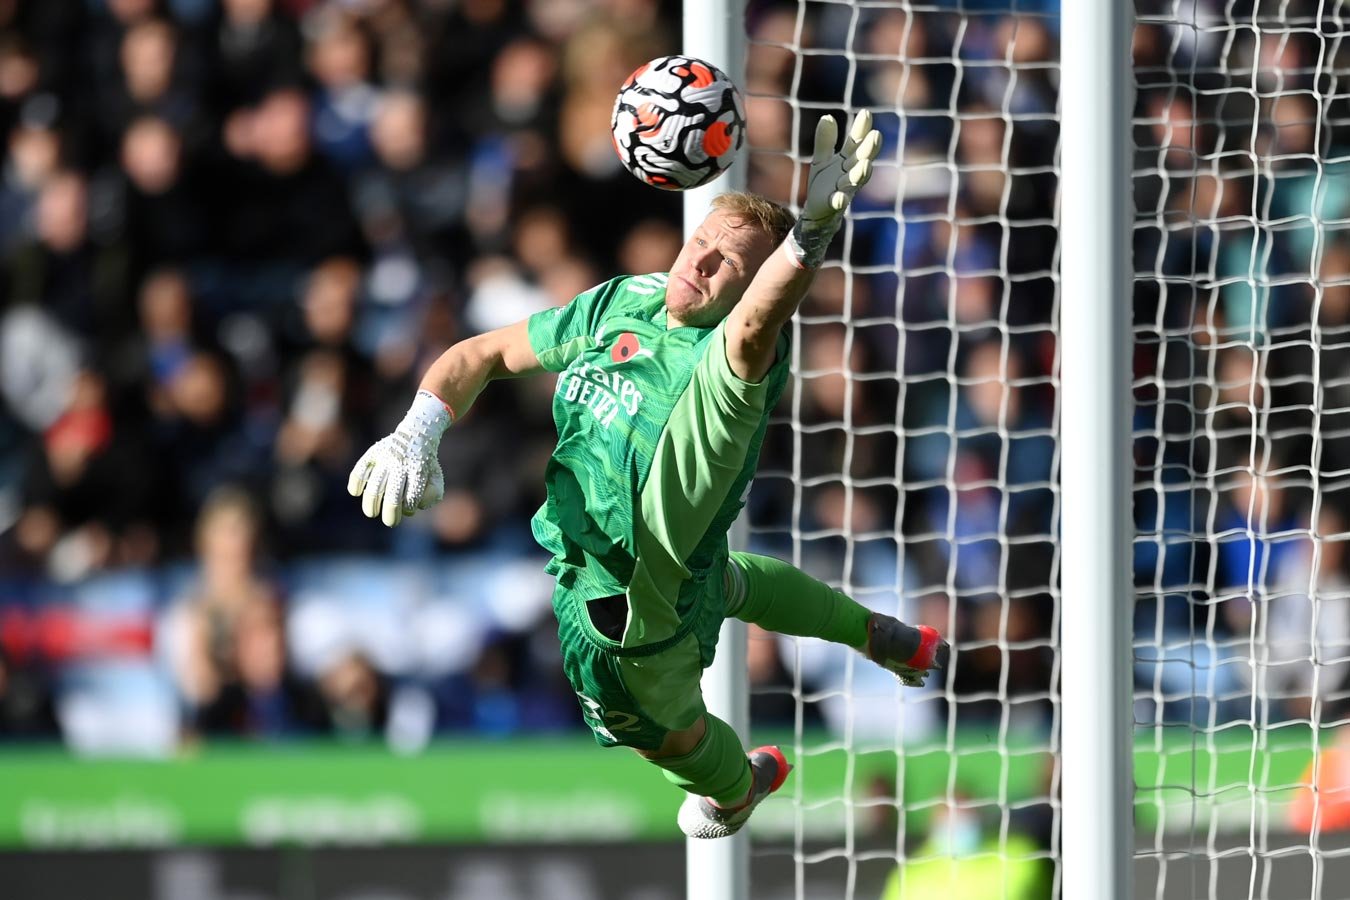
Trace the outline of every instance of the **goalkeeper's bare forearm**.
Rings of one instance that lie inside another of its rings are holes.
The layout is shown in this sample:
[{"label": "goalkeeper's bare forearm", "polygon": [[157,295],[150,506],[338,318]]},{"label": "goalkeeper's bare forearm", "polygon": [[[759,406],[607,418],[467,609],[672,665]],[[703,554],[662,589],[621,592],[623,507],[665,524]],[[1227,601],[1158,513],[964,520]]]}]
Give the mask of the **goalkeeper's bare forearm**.
[{"label": "goalkeeper's bare forearm", "polygon": [[539,373],[543,370],[528,338],[527,321],[523,321],[460,341],[449,348],[428,367],[419,385],[420,389],[434,394],[450,408],[452,418],[458,418],[465,413],[489,381]]},{"label": "goalkeeper's bare forearm", "polygon": [[725,328],[727,361],[735,374],[745,382],[758,383],[766,375],[774,363],[777,340],[782,327],[791,319],[814,278],[815,270],[794,266],[780,245],[765,261],[740,300],[728,316]]},{"label": "goalkeeper's bare forearm", "polygon": [[390,527],[439,501],[444,494],[444,479],[437,457],[440,440],[447,427],[467,411],[489,380],[537,373],[543,370],[528,338],[527,322],[522,322],[461,341],[449,348],[427,369],[411,407],[394,432],[369,448],[352,469],[348,485],[349,493],[362,498],[362,510],[367,517],[379,517]]}]

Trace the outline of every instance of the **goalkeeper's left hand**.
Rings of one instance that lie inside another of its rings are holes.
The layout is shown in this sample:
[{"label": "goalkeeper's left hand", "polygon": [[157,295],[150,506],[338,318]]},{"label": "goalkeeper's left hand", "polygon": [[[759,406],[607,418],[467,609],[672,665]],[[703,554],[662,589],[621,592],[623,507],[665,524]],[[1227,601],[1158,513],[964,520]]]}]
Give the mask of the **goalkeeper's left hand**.
[{"label": "goalkeeper's left hand", "polygon": [[362,497],[362,511],[369,518],[380,517],[386,526],[394,527],[405,517],[412,517],[419,509],[428,509],[444,496],[444,480],[438,457],[439,444],[443,434],[453,421],[450,407],[432,392],[420,389],[409,410],[395,431],[370,447],[357,462],[349,476],[348,488],[350,495]]},{"label": "goalkeeper's left hand", "polygon": [[839,151],[834,150],[838,127],[832,115],[823,116],[817,124],[812,162],[808,180],[806,200],[800,217],[787,241],[789,253],[795,264],[802,268],[814,269],[820,265],[830,242],[842,222],[844,214],[855,195],[871,177],[873,162],[880,152],[882,136],[873,126],[870,111],[863,110],[857,113]]}]

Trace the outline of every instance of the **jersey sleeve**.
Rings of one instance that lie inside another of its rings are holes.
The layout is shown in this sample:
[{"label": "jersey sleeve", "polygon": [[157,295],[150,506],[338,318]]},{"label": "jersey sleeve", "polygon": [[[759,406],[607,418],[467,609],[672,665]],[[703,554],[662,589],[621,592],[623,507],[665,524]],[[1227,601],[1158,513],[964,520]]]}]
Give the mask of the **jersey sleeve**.
[{"label": "jersey sleeve", "polygon": [[619,278],[606,282],[578,295],[565,306],[544,310],[530,316],[527,323],[529,341],[542,367],[550,371],[561,372],[581,353],[597,345],[596,332],[618,285],[623,279]]},{"label": "jersey sleeve", "polygon": [[678,582],[690,574],[685,564],[720,516],[745,473],[747,464],[756,461],[767,414],[780,398],[788,373],[787,338],[779,337],[778,356],[769,373],[758,382],[745,382],[732,371],[725,354],[725,321],[716,328],[688,386],[676,404],[656,450],[650,474],[639,499],[641,512],[635,523],[637,565],[632,588],[644,588],[672,597]]}]

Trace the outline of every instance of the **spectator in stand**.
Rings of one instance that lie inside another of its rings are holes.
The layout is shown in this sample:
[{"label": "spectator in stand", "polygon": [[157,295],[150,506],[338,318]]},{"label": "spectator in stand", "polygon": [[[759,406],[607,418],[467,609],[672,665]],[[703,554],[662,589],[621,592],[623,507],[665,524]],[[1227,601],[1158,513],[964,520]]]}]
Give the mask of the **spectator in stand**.
[{"label": "spectator in stand", "polygon": [[302,90],[284,86],[267,92],[256,106],[233,112],[225,122],[224,143],[233,161],[218,181],[219,194],[210,200],[226,212],[220,225],[220,250],[229,258],[242,263],[265,261],[308,264],[333,255],[360,253],[363,248],[343,177],[324,159],[315,155],[310,132],[311,103]]},{"label": "spectator in stand", "polygon": [[41,444],[33,451],[23,482],[22,508],[14,533],[18,544],[31,560],[60,581],[72,581],[108,567],[146,565],[158,557],[158,530],[154,527],[155,495],[154,473],[143,463],[148,459],[144,437],[130,422],[115,414],[105,377],[88,367],[75,376],[66,407],[43,433]]},{"label": "spectator in stand", "polygon": [[364,425],[374,414],[377,383],[370,360],[355,346],[354,330],[361,287],[361,268],[354,258],[336,255],[315,266],[302,285],[298,306],[301,320],[282,356],[292,360],[283,370],[282,418],[272,450],[274,477],[272,484],[273,506],[285,543],[297,553],[320,549],[359,549],[383,544],[378,537],[345,507],[345,466],[355,446],[368,438]]},{"label": "spectator in stand", "polygon": [[278,601],[280,589],[268,576],[262,556],[263,521],[260,508],[248,494],[237,487],[223,486],[215,490],[204,504],[196,526],[195,547],[197,569],[193,583],[181,597],[176,598],[164,624],[164,633],[180,697],[189,708],[203,707],[221,694],[233,674],[236,637],[246,607]]},{"label": "spectator in stand", "polygon": [[[1219,482],[1214,500],[1215,562],[1214,580],[1220,625],[1231,635],[1246,636],[1250,631],[1255,604],[1268,599],[1271,591],[1278,590],[1277,574],[1294,565],[1300,549],[1299,533],[1309,534],[1309,508],[1310,490],[1286,483],[1284,476],[1235,468]],[[1277,473],[1280,466],[1272,460],[1269,468]]]},{"label": "spectator in stand", "polygon": [[996,341],[972,345],[961,367],[967,390],[961,393],[956,419],[959,446],[967,446],[981,456],[989,470],[995,473],[1006,496],[1008,533],[1020,536],[1040,535],[1050,540],[1053,528],[1049,513],[1053,505],[1054,453],[1053,423],[1033,387],[1026,384],[1025,365],[1016,343],[1005,346]]},{"label": "spectator in stand", "polygon": [[[902,9],[884,9],[872,14],[863,33],[860,48],[867,56],[855,85],[856,101],[905,110],[904,118],[891,112],[876,119],[894,153],[903,153],[912,158],[928,158],[945,153],[953,126],[950,117],[945,114],[955,78],[954,66],[939,52],[933,52],[933,42],[930,32],[937,23],[935,17]],[[966,77],[978,77],[972,72]]]},{"label": "spectator in stand", "polygon": [[0,128],[9,129],[18,119],[22,104],[40,87],[42,74],[41,63],[33,46],[24,37],[10,33],[0,39]]},{"label": "spectator in stand", "polygon": [[368,385],[362,374],[366,369],[335,350],[323,348],[307,352],[291,372],[284,408],[285,417],[277,434],[274,450],[273,507],[286,545],[295,553],[347,549],[355,551],[381,545],[377,537],[341,508],[341,469],[360,437],[353,424],[353,412],[366,404],[359,399],[369,396]]},{"label": "spectator in stand", "polygon": [[389,716],[390,689],[387,678],[377,670],[368,656],[359,651],[352,651],[342,655],[331,663],[319,674],[318,684],[335,736],[347,740],[379,739],[383,737]]},{"label": "spectator in stand", "polygon": [[209,220],[185,158],[182,134],[164,119],[147,115],[130,122],[121,140],[120,163],[123,177],[117,186],[122,199],[122,230],[136,270],[167,263],[181,263],[198,258],[209,244]]},{"label": "spectator in stand", "polygon": [[426,15],[425,4],[410,0],[384,0],[384,2],[355,7],[367,27],[376,64],[374,80],[386,86],[412,88],[425,82],[427,65],[428,37],[424,30]]},{"label": "spectator in stand", "polygon": [[108,0],[93,7],[89,15],[81,22],[85,68],[76,75],[81,83],[71,86],[86,94],[80,101],[96,108],[86,108],[81,111],[90,115],[98,115],[97,104],[102,92],[122,81],[122,53],[123,43],[129,31],[139,24],[154,21],[159,11],[159,0]]},{"label": "spectator in stand", "polygon": [[0,172],[0,257],[8,258],[20,243],[32,235],[32,215],[41,186],[59,168],[61,151],[61,136],[54,126],[58,103],[54,97],[45,95],[24,105],[17,121],[9,132],[5,164]]},{"label": "spectator in stand", "polygon": [[[463,254],[455,249],[456,243],[464,243],[463,219],[467,188],[462,161],[447,153],[432,157],[429,144],[431,125],[426,101],[417,93],[406,90],[395,90],[382,95],[375,109],[370,135],[378,166],[370,167],[354,183],[354,205],[367,241],[378,251],[411,250],[419,264],[429,264],[433,257],[443,256],[458,260]],[[385,303],[404,302],[408,298],[390,293]]]},{"label": "spectator in stand", "polygon": [[323,698],[315,687],[302,679],[292,670],[287,650],[282,609],[275,601],[256,598],[245,603],[239,611],[228,653],[229,675],[214,694],[208,695],[192,712],[190,719],[192,729],[208,736],[227,736],[275,739],[327,733],[331,724]]},{"label": "spectator in stand", "polygon": [[1014,115],[1029,121],[1018,122],[1018,127],[1044,128],[1047,123],[1029,118],[1036,115],[1047,121],[1052,118],[1058,101],[1050,63],[1059,57],[1049,20],[1043,17],[1026,15],[1012,15],[999,18],[994,30],[993,59],[1007,61],[1007,67],[992,67],[983,70],[978,77],[980,93],[987,102],[999,108],[1006,108]]},{"label": "spectator in stand", "polygon": [[367,33],[357,20],[334,7],[321,7],[307,17],[304,30],[308,41],[306,54],[309,70],[318,86],[313,96],[313,132],[317,151],[345,174],[355,173],[367,167],[374,159],[370,132],[379,103],[379,92],[371,81],[372,71],[371,48]]},{"label": "spectator in stand", "polygon": [[1350,580],[1347,576],[1347,519],[1335,504],[1327,503],[1323,508],[1314,534],[1294,537],[1292,549],[1269,575],[1271,599],[1264,612],[1265,648],[1259,657],[1257,692],[1265,702],[1266,721],[1305,719],[1315,724],[1344,720],[1350,711]]},{"label": "spectator in stand", "polygon": [[173,414],[172,386],[194,354],[202,345],[194,325],[194,312],[191,288],[181,270],[161,269],[153,272],[142,282],[138,298],[139,326],[134,340],[126,355],[134,360],[135,380],[144,389],[144,403],[152,415],[167,417]]},{"label": "spectator in stand", "polygon": [[456,4],[434,23],[425,59],[426,99],[434,105],[433,118],[446,123],[448,144],[469,142],[494,130],[490,109],[494,63],[505,45],[520,34],[522,29],[508,5],[494,0],[469,0]]},{"label": "spectator in stand", "polygon": [[[614,90],[636,67],[655,57],[677,50],[658,41],[655,32],[632,34],[625,23],[607,15],[594,16],[569,37],[563,49],[562,68],[563,93],[558,110],[557,139],[562,169],[550,180],[569,212],[573,235],[586,242],[579,248],[608,271],[615,247],[611,235],[622,234],[637,221],[677,199],[659,192],[656,197],[622,168],[613,150],[609,129]],[[596,59],[604,59],[605,65],[595,65]]]},{"label": "spectator in stand", "polygon": [[48,741],[60,736],[52,687],[44,673],[33,667],[18,665],[0,647],[0,741]]},{"label": "spectator in stand", "polygon": [[69,169],[53,173],[42,183],[35,210],[35,234],[6,260],[7,294],[11,303],[35,303],[53,316],[63,328],[86,341],[122,334],[130,324],[126,309],[127,275],[123,248],[114,243],[100,244],[90,234],[88,177]]},{"label": "spectator in stand", "polygon": [[274,0],[220,0],[221,16],[208,45],[209,105],[215,115],[224,117],[238,109],[255,105],[269,91],[275,88],[300,83],[302,68],[301,40],[295,21],[278,13]]},{"label": "spectator in stand", "polygon": [[166,382],[165,407],[155,410],[148,429],[154,440],[157,459],[162,461],[165,474],[172,479],[176,493],[164,512],[164,523],[181,528],[190,522],[211,491],[220,484],[256,480],[265,453],[241,427],[241,412],[237,378],[228,358],[215,348],[195,348]]},{"label": "spectator in stand", "polygon": [[119,49],[119,78],[102,87],[103,94],[99,106],[101,140],[112,146],[134,120],[142,116],[152,116],[163,119],[178,128],[195,134],[198,117],[197,90],[182,73],[190,54],[183,55],[178,32],[173,24],[164,19],[147,18],[130,26],[122,36]]}]

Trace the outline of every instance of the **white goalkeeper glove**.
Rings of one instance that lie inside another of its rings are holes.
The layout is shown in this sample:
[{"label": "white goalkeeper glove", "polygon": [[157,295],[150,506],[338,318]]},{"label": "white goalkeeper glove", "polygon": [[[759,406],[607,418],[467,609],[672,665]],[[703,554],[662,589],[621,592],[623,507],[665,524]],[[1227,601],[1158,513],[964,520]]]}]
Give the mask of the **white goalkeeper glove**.
[{"label": "white goalkeeper glove", "polygon": [[800,268],[813,269],[819,266],[833,237],[842,223],[845,211],[855,195],[871,176],[873,162],[881,147],[881,134],[872,127],[871,112],[864,110],[857,113],[840,150],[834,151],[838,125],[832,116],[823,116],[817,124],[812,162],[808,181],[806,201],[800,217],[785,243],[786,251],[794,264]]},{"label": "white goalkeeper glove", "polygon": [[419,390],[410,408],[396,430],[370,447],[357,462],[349,475],[348,490],[351,495],[362,497],[362,512],[371,519],[379,515],[386,526],[394,527],[405,517],[412,517],[418,510],[430,508],[444,496],[444,480],[438,457],[439,444],[443,434],[454,420],[452,409],[431,391]]}]

